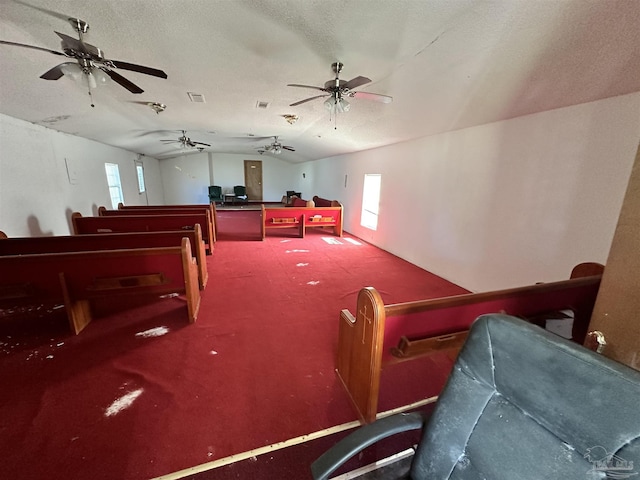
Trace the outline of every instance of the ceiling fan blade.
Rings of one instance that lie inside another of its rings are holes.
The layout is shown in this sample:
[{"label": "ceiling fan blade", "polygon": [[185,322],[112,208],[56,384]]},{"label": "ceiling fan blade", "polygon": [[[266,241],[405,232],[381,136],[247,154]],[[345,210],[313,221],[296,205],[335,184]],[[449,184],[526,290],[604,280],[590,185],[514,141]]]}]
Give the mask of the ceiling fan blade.
[{"label": "ceiling fan blade", "polygon": [[65,56],[63,53],[52,50],[46,48],[40,47],[24,44],[19,43],[0,40],[0,44],[5,44],[7,45],[23,47],[32,49],[39,50],[54,54],[56,55]]},{"label": "ceiling fan blade", "polygon": [[105,72],[110,78],[128,90],[132,93],[137,94],[143,93],[145,91],[130,81],[119,74],[111,70],[104,68],[100,69]]},{"label": "ceiling fan blade", "polygon": [[328,91],[323,87],[311,86],[307,85],[297,84],[287,84],[287,86],[303,88],[308,88],[323,91]]},{"label": "ceiling fan blade", "polygon": [[139,65],[113,60],[108,60],[117,68],[132,71],[162,78],[166,79],[167,75],[164,71],[157,69]]},{"label": "ceiling fan blade", "polygon": [[48,80],[57,80],[63,76],[64,74],[62,70],[64,66],[71,64],[73,62],[68,62],[57,65],[40,76],[40,78]]},{"label": "ceiling fan blade", "polygon": [[390,96],[366,92],[353,92],[352,96],[356,98],[361,98],[387,104],[392,102],[393,98]]},{"label": "ceiling fan blade", "polygon": [[313,97],[312,97],[293,103],[289,105],[292,106],[296,106],[310,101],[319,98],[323,97],[327,97],[330,95],[318,95]]},{"label": "ceiling fan blade", "polygon": [[283,149],[288,150],[293,152],[294,151],[296,150],[293,147],[289,146],[282,146]]},{"label": "ceiling fan blade", "polygon": [[192,141],[189,143],[193,144],[193,146],[199,145],[208,146],[206,147],[211,147],[211,145],[209,144],[204,143],[200,142]]},{"label": "ceiling fan blade", "polygon": [[358,76],[350,80],[344,84],[343,83],[342,88],[350,90],[366,84],[371,82],[371,79],[362,76]]}]

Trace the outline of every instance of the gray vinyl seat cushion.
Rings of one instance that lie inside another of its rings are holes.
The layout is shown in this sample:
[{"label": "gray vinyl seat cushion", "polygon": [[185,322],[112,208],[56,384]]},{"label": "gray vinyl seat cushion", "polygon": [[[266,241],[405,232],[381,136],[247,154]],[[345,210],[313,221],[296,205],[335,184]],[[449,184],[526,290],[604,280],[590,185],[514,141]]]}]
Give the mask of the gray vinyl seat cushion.
[{"label": "gray vinyl seat cushion", "polygon": [[611,458],[634,463],[635,472],[640,472],[640,373],[623,366],[520,320],[502,315],[483,316],[474,324],[472,338],[463,347],[447,385],[425,430],[412,466],[412,478],[455,479],[565,479],[606,478],[606,465],[596,462]]}]

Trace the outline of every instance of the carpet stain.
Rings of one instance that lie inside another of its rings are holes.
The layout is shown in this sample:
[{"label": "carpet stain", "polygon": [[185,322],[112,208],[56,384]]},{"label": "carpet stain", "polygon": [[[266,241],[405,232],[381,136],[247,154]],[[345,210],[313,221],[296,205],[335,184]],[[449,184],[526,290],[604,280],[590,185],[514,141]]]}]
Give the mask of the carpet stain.
[{"label": "carpet stain", "polygon": [[309,285],[317,285],[321,282],[319,281],[310,281],[306,283]]},{"label": "carpet stain", "polygon": [[310,250],[300,249],[295,249],[293,250],[286,250],[285,253],[308,253],[309,251]]},{"label": "carpet stain", "polygon": [[141,388],[128,393],[114,401],[105,411],[105,417],[113,416],[119,413],[123,410],[131,406],[136,399],[143,393],[143,389]]},{"label": "carpet stain", "polygon": [[168,333],[169,333],[169,329],[164,326],[160,326],[162,327],[157,327],[141,332],[136,333],[135,336],[138,337],[142,337],[146,338],[151,337],[155,337],[162,336]]}]

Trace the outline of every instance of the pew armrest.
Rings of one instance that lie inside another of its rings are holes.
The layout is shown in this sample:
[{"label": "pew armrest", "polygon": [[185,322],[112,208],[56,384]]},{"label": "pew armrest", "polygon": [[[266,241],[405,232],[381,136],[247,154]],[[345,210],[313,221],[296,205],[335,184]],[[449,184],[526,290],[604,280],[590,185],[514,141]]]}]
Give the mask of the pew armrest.
[{"label": "pew armrest", "polygon": [[352,457],[366,448],[388,437],[404,432],[423,428],[428,418],[427,414],[420,412],[403,413],[382,418],[358,429],[343,439],[322,455],[311,465],[314,480],[323,480],[328,478],[330,474]]}]

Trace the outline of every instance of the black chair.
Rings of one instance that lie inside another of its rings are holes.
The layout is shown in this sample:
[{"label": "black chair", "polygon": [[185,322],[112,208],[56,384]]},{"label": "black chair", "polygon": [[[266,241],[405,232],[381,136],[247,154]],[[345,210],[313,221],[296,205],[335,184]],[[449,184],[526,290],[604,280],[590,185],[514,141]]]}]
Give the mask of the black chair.
[{"label": "black chair", "polygon": [[246,193],[246,187],[244,186],[234,186],[234,190],[235,198],[236,202],[243,203],[248,203],[248,197]]},{"label": "black chair", "polygon": [[395,415],[381,419],[354,432],[316,460],[311,468],[315,480],[324,479],[348,459],[366,447],[397,433],[422,428],[421,440],[413,457],[409,475],[409,479],[455,479],[530,480],[553,479],[638,478],[640,470],[640,372],[613,361],[533,325],[506,315],[484,315],[475,322],[430,418],[417,413]]},{"label": "black chair", "polygon": [[222,189],[223,188],[220,186],[213,185],[208,187],[208,192],[210,203],[221,202],[223,202]]}]

